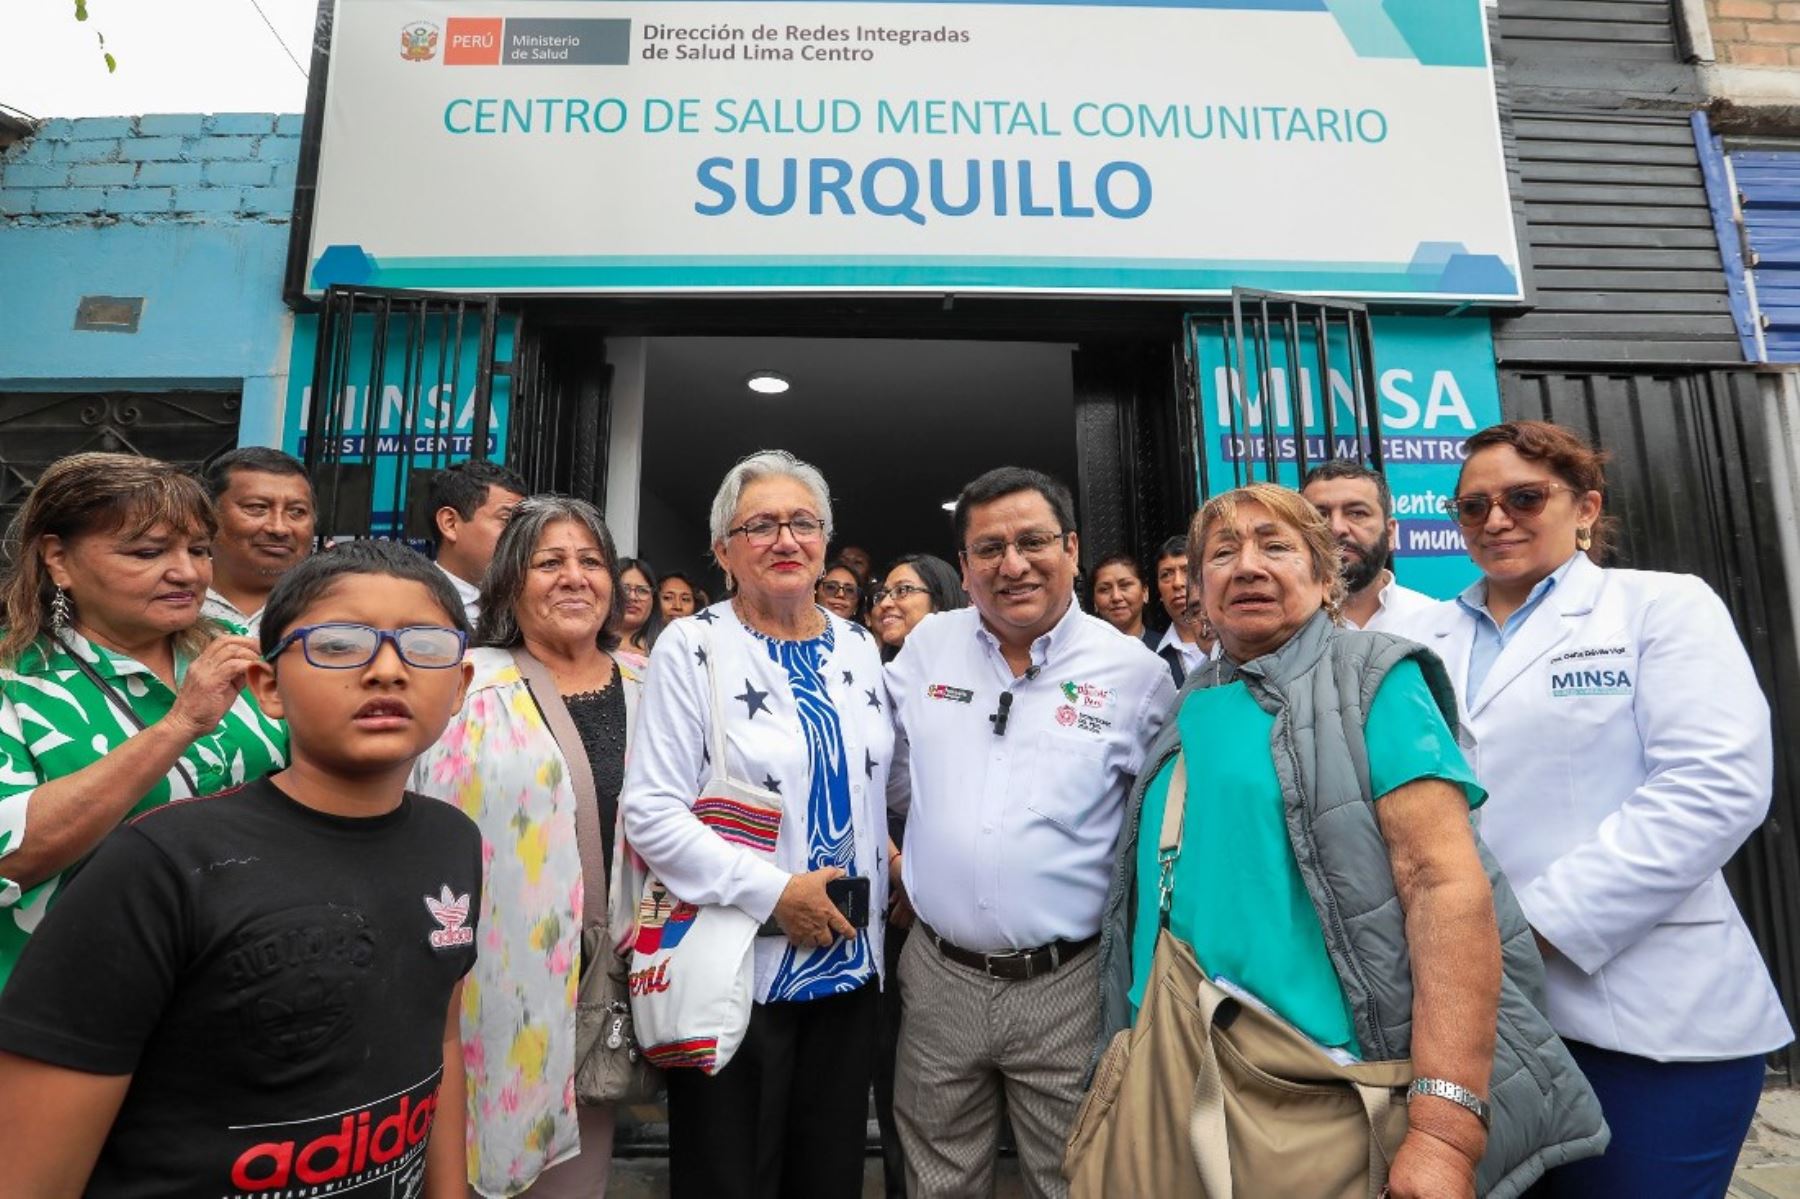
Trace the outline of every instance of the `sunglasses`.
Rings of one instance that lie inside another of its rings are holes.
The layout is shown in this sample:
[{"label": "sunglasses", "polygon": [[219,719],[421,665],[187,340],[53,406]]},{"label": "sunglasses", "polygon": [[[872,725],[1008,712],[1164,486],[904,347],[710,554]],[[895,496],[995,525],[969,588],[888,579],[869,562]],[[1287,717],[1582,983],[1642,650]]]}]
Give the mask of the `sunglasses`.
[{"label": "sunglasses", "polygon": [[1544,510],[1552,493],[1556,491],[1575,492],[1573,488],[1557,483],[1535,484],[1516,485],[1496,495],[1474,494],[1453,497],[1443,501],[1443,509],[1464,528],[1477,528],[1485,524],[1496,503],[1512,520],[1535,516]]}]

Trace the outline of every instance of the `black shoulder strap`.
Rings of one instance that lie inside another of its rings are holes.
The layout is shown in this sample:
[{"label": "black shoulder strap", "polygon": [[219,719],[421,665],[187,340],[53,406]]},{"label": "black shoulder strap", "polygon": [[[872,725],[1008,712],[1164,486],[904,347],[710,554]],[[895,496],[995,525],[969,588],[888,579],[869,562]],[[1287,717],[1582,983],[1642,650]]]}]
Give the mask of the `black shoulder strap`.
[{"label": "black shoulder strap", "polygon": [[[107,680],[103,678],[83,656],[58,633],[52,635],[75,662],[82,672],[123,715],[129,723],[139,731],[145,731],[146,725],[130,705]],[[197,783],[179,755],[172,766],[187,786],[191,796],[198,797],[200,793]]]}]

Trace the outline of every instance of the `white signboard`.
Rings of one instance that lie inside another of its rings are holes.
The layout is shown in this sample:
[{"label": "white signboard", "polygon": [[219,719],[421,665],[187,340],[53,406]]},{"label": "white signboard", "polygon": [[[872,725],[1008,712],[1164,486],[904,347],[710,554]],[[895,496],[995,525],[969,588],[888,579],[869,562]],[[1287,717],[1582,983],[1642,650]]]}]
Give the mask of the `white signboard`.
[{"label": "white signboard", "polygon": [[1493,302],[1522,296],[1482,0],[1177,0],[906,3],[880,0],[337,0],[307,282],[512,292],[971,292],[1207,295],[1237,286],[1382,298]]}]

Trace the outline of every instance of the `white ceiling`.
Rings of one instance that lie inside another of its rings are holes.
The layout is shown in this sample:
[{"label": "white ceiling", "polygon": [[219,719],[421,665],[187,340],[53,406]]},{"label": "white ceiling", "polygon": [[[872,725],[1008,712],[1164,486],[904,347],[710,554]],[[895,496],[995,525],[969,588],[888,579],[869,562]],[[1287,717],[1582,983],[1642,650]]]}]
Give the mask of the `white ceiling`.
[{"label": "white ceiling", "polygon": [[[838,542],[861,544],[873,553],[878,569],[903,552],[931,552],[950,559],[954,547],[949,515],[939,507],[975,476],[998,465],[1035,466],[1075,486],[1076,446],[1069,344],[850,339],[666,338],[649,341],[641,473],[647,513],[639,531],[642,553],[661,569],[698,566],[704,553],[706,513],[722,476],[736,460],[761,448],[784,448],[819,467],[832,489]],[[755,395],[745,385],[746,376],[761,369],[777,370],[793,382],[789,393],[774,397]]]}]

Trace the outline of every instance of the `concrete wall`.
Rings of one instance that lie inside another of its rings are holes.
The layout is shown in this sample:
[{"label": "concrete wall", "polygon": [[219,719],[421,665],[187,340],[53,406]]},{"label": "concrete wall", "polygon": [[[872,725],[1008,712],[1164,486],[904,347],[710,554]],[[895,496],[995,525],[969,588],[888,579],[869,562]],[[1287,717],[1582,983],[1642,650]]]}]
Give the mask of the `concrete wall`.
[{"label": "concrete wall", "polygon": [[[274,444],[279,440],[292,320],[280,296],[299,147],[300,116],[267,114],[171,115],[50,121],[0,155],[0,391],[213,388],[243,391],[242,442]],[[77,303],[86,295],[144,297],[137,333],[76,331]]]}]

